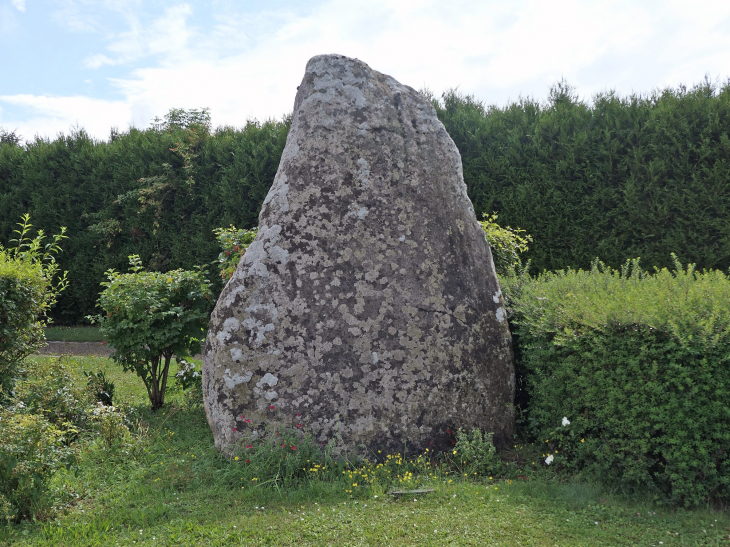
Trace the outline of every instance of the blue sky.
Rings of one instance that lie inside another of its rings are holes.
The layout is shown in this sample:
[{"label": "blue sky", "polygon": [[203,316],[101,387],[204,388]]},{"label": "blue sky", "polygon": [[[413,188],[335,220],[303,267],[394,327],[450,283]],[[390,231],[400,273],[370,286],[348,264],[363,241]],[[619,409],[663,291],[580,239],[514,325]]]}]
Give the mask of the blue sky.
[{"label": "blue sky", "polygon": [[51,138],[74,127],[84,127],[94,138],[107,139],[111,128],[146,127],[155,116],[163,116],[169,109],[210,107],[214,125],[244,125],[247,119],[279,118],[290,111],[307,59],[319,53],[338,53],[354,57],[414,88],[427,87],[438,94],[454,86],[490,104],[502,105],[523,95],[545,100],[550,86],[563,77],[587,100],[597,92],[612,89],[624,94],[699,82],[706,77],[724,82],[730,75],[730,1],[513,0],[500,2],[448,0],[368,0],[163,2],[135,0],[0,0],[0,126],[29,138],[38,135]]}]

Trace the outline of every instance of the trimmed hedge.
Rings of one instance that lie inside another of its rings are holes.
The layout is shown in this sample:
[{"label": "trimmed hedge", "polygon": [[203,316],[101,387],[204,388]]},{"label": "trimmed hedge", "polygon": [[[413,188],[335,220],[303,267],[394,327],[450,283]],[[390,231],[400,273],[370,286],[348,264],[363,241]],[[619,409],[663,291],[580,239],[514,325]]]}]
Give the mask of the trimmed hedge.
[{"label": "trimmed hedge", "polygon": [[[674,271],[663,269],[652,274],[642,271],[636,259],[617,271],[595,261],[592,270],[570,270],[544,274],[519,285],[515,276],[504,281],[520,351],[519,367],[529,395],[526,411],[527,425],[540,444],[555,457],[555,464],[573,472],[580,471],[610,483],[651,490],[667,502],[694,505],[711,498],[730,500],[730,279],[720,271],[695,271],[693,265],[683,269],[678,262]],[[562,426],[564,416],[571,423]]]},{"label": "trimmed hedge", "polygon": [[496,211],[502,224],[518,226],[535,238],[527,255],[536,271],[589,267],[596,255],[613,267],[619,267],[627,256],[640,256],[645,263],[671,268],[671,251],[701,268],[727,269],[730,265],[730,80],[719,86],[706,82],[691,88],[683,87],[624,97],[611,92],[596,94],[590,103],[580,100],[570,86],[562,82],[553,87],[545,103],[528,97],[503,107],[487,106],[473,97],[447,92],[437,107],[438,115],[461,153],[465,182],[478,216]]}]

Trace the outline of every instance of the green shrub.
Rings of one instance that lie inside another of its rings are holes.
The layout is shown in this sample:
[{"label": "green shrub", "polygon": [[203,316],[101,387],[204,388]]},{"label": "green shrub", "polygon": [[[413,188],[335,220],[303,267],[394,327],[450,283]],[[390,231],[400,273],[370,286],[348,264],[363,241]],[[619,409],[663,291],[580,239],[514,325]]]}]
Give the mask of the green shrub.
[{"label": "green shrub", "polygon": [[719,271],[696,272],[691,265],[684,269],[674,256],[676,270],[661,269],[650,274],[640,269],[638,260],[628,261],[620,271],[596,262],[590,271],[572,270],[542,274],[532,282],[524,284],[512,299],[513,321],[520,339],[521,365],[526,373],[530,399],[527,410],[529,427],[548,453],[554,454],[554,464],[572,471],[580,471],[631,487],[650,487],[659,498],[672,503],[697,504],[711,497],[730,500],[730,279]]},{"label": "green shrub", "polygon": [[107,406],[112,406],[115,387],[115,383],[107,378],[103,371],[99,370],[95,374],[84,371],[84,375],[87,379],[87,387],[95,401]]},{"label": "green shrub", "polygon": [[498,474],[503,470],[503,466],[492,440],[493,433],[484,433],[477,429],[467,431],[459,427],[456,436],[456,442],[450,458],[451,461],[460,474],[469,476],[476,475],[485,476]]},{"label": "green shrub", "polygon": [[130,261],[132,273],[122,274],[111,270],[107,273],[108,281],[101,283],[105,288],[100,295],[99,304],[106,314],[89,319],[99,322],[103,334],[109,345],[115,350],[111,357],[127,371],[133,371],[144,381],[153,409],[159,409],[164,403],[171,357],[183,358],[198,352],[208,321],[208,312],[211,296],[210,284],[202,270],[193,272],[181,270],[175,270],[164,273],[143,271],[139,257],[132,254]]},{"label": "green shrub", "polygon": [[0,250],[0,402],[9,398],[12,393],[19,366],[26,357],[43,343],[43,331],[38,317],[40,312],[38,303],[42,302],[45,290],[45,284],[40,265],[30,264],[8,259],[7,254]]},{"label": "green shrub", "polygon": [[59,243],[64,237],[65,228],[62,228],[61,234],[53,236],[51,242],[44,245],[45,235],[41,229],[33,240],[27,237],[32,226],[29,222],[29,216],[24,215],[19,230],[15,231],[17,238],[9,242],[14,246],[5,248],[0,244],[0,404],[9,400],[19,368],[24,359],[44,343],[43,329],[45,325],[45,314],[54,303],[58,295],[66,286],[66,274],[55,280],[59,270],[54,257],[60,250]]},{"label": "green shrub", "polygon": [[52,503],[52,498],[49,492],[48,484],[56,470],[66,465],[71,461],[74,451],[66,442],[69,431],[75,433],[74,429],[63,426],[57,426],[48,421],[42,413],[33,413],[12,407],[0,408],[0,426],[2,430],[0,437],[0,510],[5,514],[0,514],[6,521],[17,521],[23,518],[39,518]]},{"label": "green shrub", "polygon": [[249,230],[243,229],[237,229],[233,224],[228,228],[218,228],[214,230],[219,245],[222,249],[215,264],[218,266],[222,279],[226,281],[231,278],[236,269],[241,258],[250,244],[254,241],[258,228],[254,228]]},{"label": "green shrub", "polygon": [[25,362],[22,373],[18,374],[14,398],[0,409],[0,511],[4,511],[3,518],[13,521],[23,518],[40,518],[54,502],[54,497],[49,489],[49,482],[57,469],[71,464],[76,451],[74,443],[84,427],[88,425],[89,398],[84,389],[79,387],[64,358],[37,361],[29,360]]},{"label": "green shrub", "polygon": [[522,266],[520,255],[528,250],[528,243],[532,241],[532,237],[520,229],[512,229],[509,225],[505,228],[496,223],[498,216],[495,212],[491,215],[486,213],[483,215],[485,220],[479,222],[484,232],[491,249],[497,275],[506,275],[510,272]]},{"label": "green shrub", "polygon": [[199,408],[203,406],[202,377],[202,373],[196,369],[196,365],[192,362],[182,358],[177,360],[179,368],[175,378],[183,393],[185,405],[188,409]]},{"label": "green shrub", "polygon": [[88,408],[92,403],[92,399],[88,391],[81,386],[67,364],[68,357],[61,357],[53,359],[34,361],[26,363],[24,372],[21,376],[16,388],[16,401],[21,403],[30,412],[44,415],[47,420],[56,427],[64,427],[64,424],[71,424],[75,427],[80,429],[84,427],[88,420]]}]

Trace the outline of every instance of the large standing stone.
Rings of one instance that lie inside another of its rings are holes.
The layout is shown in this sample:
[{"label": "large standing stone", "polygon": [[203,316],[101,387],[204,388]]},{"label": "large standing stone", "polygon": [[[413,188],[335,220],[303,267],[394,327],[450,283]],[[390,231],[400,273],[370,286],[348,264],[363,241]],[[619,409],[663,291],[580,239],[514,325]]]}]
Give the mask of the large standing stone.
[{"label": "large standing stone", "polygon": [[465,189],[459,152],[429,102],[416,91],[354,59],[334,54],[311,58],[296,97],[292,124],[278,171],[260,214],[258,234],[222,293],[213,312],[205,348],[203,385],[206,414],[219,450],[229,447],[253,429],[264,427],[301,426],[323,443],[334,437],[351,449],[395,451],[450,447],[455,427],[478,428],[495,433],[495,438],[511,438],[513,427],[512,399],[515,387],[510,335],[491,254]]}]

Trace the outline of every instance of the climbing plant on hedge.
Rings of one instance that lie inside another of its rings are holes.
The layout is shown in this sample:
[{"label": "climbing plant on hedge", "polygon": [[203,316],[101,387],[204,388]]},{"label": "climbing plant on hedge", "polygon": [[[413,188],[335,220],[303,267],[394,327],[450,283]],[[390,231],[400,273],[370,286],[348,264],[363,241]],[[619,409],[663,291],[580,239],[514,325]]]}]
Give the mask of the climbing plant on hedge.
[{"label": "climbing plant on hedge", "polygon": [[164,403],[169,368],[172,358],[182,359],[198,352],[207,325],[211,294],[211,285],[204,270],[189,271],[175,270],[164,273],[144,271],[139,257],[133,254],[129,259],[131,272],[124,274],[109,269],[99,300],[99,305],[105,313],[88,318],[99,324],[107,342],[114,350],[112,357],[126,371],[134,371],[144,382],[153,410],[159,409]]}]

